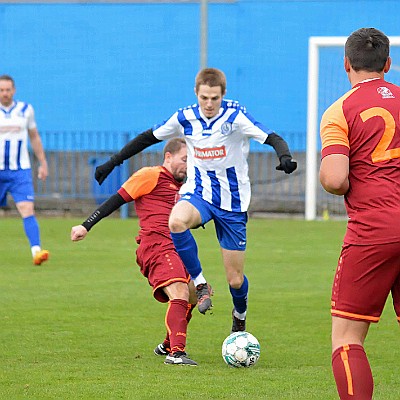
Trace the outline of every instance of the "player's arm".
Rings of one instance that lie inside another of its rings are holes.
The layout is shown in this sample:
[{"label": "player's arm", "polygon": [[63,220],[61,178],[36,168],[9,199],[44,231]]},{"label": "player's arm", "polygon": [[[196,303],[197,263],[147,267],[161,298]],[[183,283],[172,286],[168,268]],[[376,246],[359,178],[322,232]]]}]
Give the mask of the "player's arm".
[{"label": "player's arm", "polygon": [[109,160],[103,164],[97,167],[95,171],[95,178],[101,185],[103,182],[112,171],[115,167],[123,163],[123,161],[133,156],[148,147],[161,141],[155,137],[153,133],[153,128],[141,133],[129,142],[117,153],[111,156]]},{"label": "player's arm", "polygon": [[326,110],[322,117],[320,125],[320,131],[322,147],[321,152],[321,162],[319,176],[321,184],[326,191],[335,195],[345,195],[349,189],[349,160],[350,146],[348,136],[348,124],[343,112],[343,101],[350,94],[347,94],[332,105]]},{"label": "player's arm", "polygon": [[270,133],[264,143],[273,147],[279,159],[280,163],[276,168],[276,170],[280,170],[285,172],[287,174],[291,173],[297,169],[297,162],[293,159],[291,154],[287,143],[282,137],[277,134],[273,132],[274,133]]},{"label": "player's arm", "polygon": [[349,173],[349,159],[347,155],[341,154],[330,154],[323,158],[321,162],[320,171],[320,180],[321,184],[326,191],[332,194],[337,195],[342,195],[346,194],[349,189],[349,181],[348,177]]},{"label": "player's arm", "polygon": [[92,213],[82,224],[72,227],[71,232],[71,241],[78,241],[84,239],[91,228],[101,220],[109,215],[120,207],[127,202],[119,193],[116,193],[103,203],[99,207],[99,208]]},{"label": "player's arm", "polygon": [[42,143],[41,138],[38,131],[36,127],[28,129],[28,133],[30,140],[31,146],[33,150],[35,155],[39,162],[38,174],[38,178],[45,182],[48,175],[48,167],[46,158]]},{"label": "player's arm", "polygon": [[[270,129],[267,128],[262,124],[254,119],[252,115],[248,113],[245,107],[241,107],[238,115],[238,119],[242,132],[246,135],[253,138],[259,142],[273,147],[279,159],[280,163],[276,168],[276,170],[282,170],[288,175],[297,169],[297,162],[293,160],[288,145],[284,139]],[[268,135],[266,139],[264,137]]]}]

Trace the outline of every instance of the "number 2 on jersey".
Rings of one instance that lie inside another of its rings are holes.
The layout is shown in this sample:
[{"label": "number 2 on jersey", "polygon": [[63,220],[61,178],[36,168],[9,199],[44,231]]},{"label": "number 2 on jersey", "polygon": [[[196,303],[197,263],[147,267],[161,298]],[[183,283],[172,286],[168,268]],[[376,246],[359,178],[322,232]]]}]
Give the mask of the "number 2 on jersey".
[{"label": "number 2 on jersey", "polygon": [[390,112],[383,108],[379,107],[374,107],[361,112],[360,116],[363,122],[364,122],[373,117],[378,116],[382,118],[385,124],[385,128],[382,136],[378,144],[372,153],[371,158],[374,163],[382,161],[387,161],[391,159],[398,158],[400,157],[400,148],[388,149],[389,146],[393,139],[395,132],[396,123],[394,118]]}]

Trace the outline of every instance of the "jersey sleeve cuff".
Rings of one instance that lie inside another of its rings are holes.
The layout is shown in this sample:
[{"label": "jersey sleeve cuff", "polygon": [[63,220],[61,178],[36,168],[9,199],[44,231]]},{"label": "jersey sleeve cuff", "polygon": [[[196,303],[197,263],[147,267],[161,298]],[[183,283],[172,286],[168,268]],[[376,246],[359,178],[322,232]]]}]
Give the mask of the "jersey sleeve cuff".
[{"label": "jersey sleeve cuff", "polygon": [[342,154],[348,156],[349,156],[349,149],[347,146],[341,145],[331,145],[322,149],[321,154],[321,159],[329,155],[336,154]]},{"label": "jersey sleeve cuff", "polygon": [[122,186],[117,192],[126,202],[130,202],[134,200],[126,191]]}]

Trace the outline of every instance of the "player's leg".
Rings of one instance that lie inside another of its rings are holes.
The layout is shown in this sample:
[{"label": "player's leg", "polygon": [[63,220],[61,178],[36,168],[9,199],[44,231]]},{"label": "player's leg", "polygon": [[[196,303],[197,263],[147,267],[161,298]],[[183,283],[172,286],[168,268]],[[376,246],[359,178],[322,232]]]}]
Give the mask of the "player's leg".
[{"label": "player's leg", "polygon": [[[397,277],[391,290],[393,302],[394,309],[396,314],[398,323],[400,324],[400,270],[399,273]],[[399,264],[400,264],[400,260],[399,259]],[[399,266],[399,271],[400,269],[400,265]]]},{"label": "player's leg", "polygon": [[221,248],[224,266],[226,274],[226,278],[229,285],[229,289],[231,294],[234,307],[232,311],[232,327],[231,332],[244,331],[246,330],[246,316],[247,310],[248,288],[249,287],[247,278],[244,274],[245,251],[229,250]]},{"label": "player's leg", "polygon": [[169,225],[172,239],[176,249],[193,281],[196,288],[196,292],[198,299],[198,306],[199,312],[205,314],[207,310],[211,309],[212,305],[210,297],[212,293],[212,289],[207,283],[203,275],[200,261],[198,255],[198,250],[196,242],[190,230],[198,227],[208,221],[207,217],[201,216],[207,213],[207,210],[201,207],[201,199],[196,199],[193,195],[190,199],[180,200],[173,208],[169,220]]},{"label": "player's leg", "polygon": [[[190,320],[191,315],[190,311],[192,306],[187,300],[188,294],[187,284],[182,282],[175,282],[168,286],[163,288],[163,290],[167,295],[169,297],[168,306],[165,317],[165,324],[167,331],[166,337],[163,342],[158,345],[154,350],[155,355],[160,355],[167,356],[166,361],[173,364],[182,363],[192,364],[192,360],[186,360],[187,356],[185,348],[186,348],[186,339],[188,320]],[[190,317],[188,319],[188,312],[190,313]],[[182,361],[182,356],[186,358]],[[179,360],[174,360],[179,357]]]},{"label": "player's leg", "polygon": [[196,285],[199,283],[195,281],[203,271],[198,257],[198,250],[197,245],[190,231],[191,228],[200,226],[202,222],[200,212],[192,204],[185,200],[181,200],[172,209],[169,219],[169,226],[174,244],[191,277]]},{"label": "player's leg", "polygon": [[[168,302],[168,306],[165,317],[165,323],[167,331],[167,337],[164,341],[165,344],[164,349],[170,348],[169,352],[166,357],[165,363],[169,364],[190,365],[197,365],[193,360],[189,359],[185,351],[186,343],[187,323],[187,314],[189,306],[189,289],[188,285],[190,278],[188,273],[182,261],[177,253],[171,240],[160,235],[154,235],[141,238],[139,245],[136,251],[136,260],[140,268],[142,274],[147,278],[150,285],[153,289],[153,297],[160,302],[164,303]],[[154,350],[155,354],[159,355],[160,345]]]},{"label": "player's leg", "polygon": [[[189,291],[189,300],[187,308],[186,317],[187,325],[191,321],[193,309],[196,307],[197,301],[196,290],[191,279],[188,285]],[[158,345],[154,350],[155,355],[165,356],[171,352],[170,339],[169,334],[167,331],[166,337],[163,342]]]},{"label": "player's leg", "polygon": [[186,343],[188,319],[188,312],[191,308],[189,301],[189,289],[187,283],[180,282],[176,282],[162,288],[169,298],[169,303],[165,318],[165,322],[170,342],[170,353],[166,357],[165,364],[198,365],[186,355]]},{"label": "player's leg", "polygon": [[246,243],[246,235],[247,213],[230,212],[218,209],[214,211],[214,221],[218,240],[221,246],[222,256],[227,280],[232,298],[234,307],[232,313],[232,332],[241,331],[245,331],[246,327],[246,322],[247,304],[249,285],[247,278],[244,274],[245,253]]},{"label": "player's leg", "polygon": [[370,323],[366,321],[359,321],[343,318],[332,316],[332,351],[334,351],[338,348],[349,343],[354,343],[352,344],[363,346],[366,337],[369,329]]},{"label": "player's leg", "polygon": [[193,280],[190,280],[188,284],[189,294],[189,298],[188,307],[186,315],[186,318],[188,325],[192,317],[192,313],[194,308],[196,307],[198,299],[197,298],[196,289],[194,285]]},{"label": "player's leg", "polygon": [[7,195],[9,191],[10,186],[9,175],[9,171],[1,170],[0,171],[0,207],[4,207],[7,206]]},{"label": "player's leg", "polygon": [[369,362],[363,346],[369,327],[370,323],[365,321],[358,321],[337,317],[332,317],[332,368],[338,392],[341,400],[349,400],[353,399],[362,400],[371,400],[373,392],[373,378]]},{"label": "player's leg", "polygon": [[29,241],[34,265],[40,265],[49,258],[49,251],[41,249],[40,240],[40,232],[38,223],[36,217],[34,213],[34,206],[33,202],[24,201],[16,203],[17,210],[20,214],[22,218],[25,233]]},{"label": "player's leg", "polygon": [[18,211],[22,218],[25,233],[29,241],[34,264],[39,265],[49,258],[49,251],[41,249],[39,225],[35,215],[34,206],[34,195],[32,179],[30,170],[21,170],[17,171],[12,171],[13,173],[12,184],[10,188],[10,192],[14,199]]},{"label": "player's leg", "polygon": [[338,391],[341,399],[371,399],[373,394],[373,378],[369,362],[363,346],[371,322],[378,322],[390,291],[399,275],[400,269],[400,251],[398,242],[381,245],[367,245],[361,246],[347,245],[343,246],[332,287],[331,307],[332,321],[332,367]]},{"label": "player's leg", "polygon": [[188,308],[189,292],[187,283],[181,282],[175,282],[163,288],[163,290],[167,295],[169,299],[169,305],[166,314],[165,321],[170,341],[171,354],[178,351],[183,352],[185,351],[186,340],[187,322],[186,316]]},{"label": "player's leg", "polygon": [[192,310],[197,304],[197,300],[196,289],[193,280],[191,279],[188,284],[189,292],[189,302],[192,306]]}]

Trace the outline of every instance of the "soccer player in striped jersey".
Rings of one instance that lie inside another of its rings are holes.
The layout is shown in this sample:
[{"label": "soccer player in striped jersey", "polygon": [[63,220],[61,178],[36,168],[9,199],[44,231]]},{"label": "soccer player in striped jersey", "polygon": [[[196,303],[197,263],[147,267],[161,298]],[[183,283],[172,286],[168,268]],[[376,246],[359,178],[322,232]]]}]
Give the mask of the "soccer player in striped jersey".
[{"label": "soccer player in striped jersey", "polygon": [[192,314],[192,309],[197,301],[193,284],[188,273],[175,249],[171,239],[168,224],[169,215],[179,196],[178,191],[186,177],[187,163],[187,147],[183,138],[176,138],[169,140],[164,148],[164,161],[162,166],[148,167],[143,168],[133,174],[122,186],[117,193],[104,202],[82,225],[74,226],[71,231],[71,241],[78,241],[84,239],[91,228],[103,218],[107,216],[124,204],[133,201],[139,221],[140,229],[139,234],[136,240],[139,245],[136,252],[137,262],[143,275],[147,278],[152,289],[154,298],[163,303],[168,302],[165,320],[167,331],[166,339],[154,349],[154,354],[159,355],[166,355],[165,364],[197,366],[197,363],[189,358],[185,351],[187,326]]},{"label": "soccer player in striped jersey", "polygon": [[49,252],[41,248],[39,225],[35,216],[34,207],[34,191],[32,179],[31,165],[28,150],[28,143],[29,139],[35,155],[39,161],[38,178],[45,182],[48,172],[48,168],[45,154],[35,120],[33,107],[29,104],[19,101],[14,101],[15,85],[13,78],[8,75],[0,75],[0,206],[6,206],[7,193],[11,194],[15,202],[17,209],[23,220],[24,230],[30,244],[34,265],[40,265],[49,258]]},{"label": "soccer player in striped jersey", "polygon": [[390,292],[398,322],[400,322],[400,143],[400,88],[384,79],[391,66],[388,37],[379,30],[372,28],[362,28],[350,34],[345,45],[344,67],[352,88],[326,110],[321,120],[322,158],[320,169],[320,181],[325,190],[336,195],[343,195],[349,220],[332,288],[331,304],[332,326],[332,366],[338,392],[341,400],[371,400],[373,395],[373,378],[369,362],[364,349],[364,343],[370,324],[378,322]]},{"label": "soccer player in striped jersey", "polygon": [[205,68],[198,73],[195,80],[195,92],[198,102],[193,105],[179,109],[171,117],[136,137],[108,161],[96,169],[95,178],[101,184],[114,167],[152,144],[174,137],[185,137],[188,149],[188,174],[187,181],[181,190],[182,198],[172,210],[169,224],[172,238],[176,248],[195,284],[198,298],[198,310],[204,314],[213,306],[210,298],[212,291],[203,275],[196,243],[189,230],[204,225],[213,219],[218,240],[220,244],[226,276],[233,301],[232,322],[232,331],[244,331],[247,307],[248,281],[244,273],[244,259],[246,244],[247,211],[250,201],[250,185],[247,160],[250,139],[272,146],[275,150],[280,162],[277,168],[290,175],[297,167],[297,163],[293,160],[287,144],[281,137],[254,119],[238,101],[224,99],[226,91],[226,78],[223,72],[214,68]]}]

